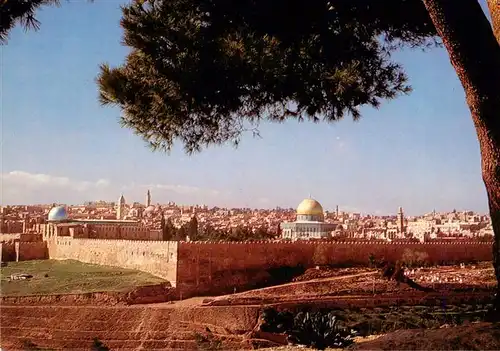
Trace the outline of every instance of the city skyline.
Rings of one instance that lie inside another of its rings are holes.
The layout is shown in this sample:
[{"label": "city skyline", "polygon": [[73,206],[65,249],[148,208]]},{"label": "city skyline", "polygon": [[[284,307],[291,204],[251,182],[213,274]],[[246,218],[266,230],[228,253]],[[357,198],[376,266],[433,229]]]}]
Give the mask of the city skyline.
[{"label": "city skyline", "polygon": [[58,8],[44,8],[38,16],[42,24],[39,32],[24,32],[19,26],[13,30],[8,45],[2,47],[2,83],[2,162],[0,203],[4,205],[18,203],[80,203],[94,199],[113,201],[123,192],[128,202],[143,201],[146,189],[151,189],[154,203],[169,202],[225,207],[250,207],[255,208],[294,207],[310,193],[328,209],[339,207],[362,213],[394,213],[400,205],[411,215],[433,211],[470,210],[487,213],[487,200],[480,169],[479,147],[462,89],[444,49],[434,49],[424,53],[417,50],[405,50],[394,56],[405,67],[414,90],[411,94],[383,104],[379,110],[363,108],[363,119],[355,123],[348,119],[331,125],[306,123],[264,124],[260,128],[262,139],[246,136],[237,150],[229,146],[208,149],[190,157],[183,153],[181,145],[176,145],[170,156],[148,150],[143,141],[129,130],[122,129],[117,122],[119,110],[99,107],[94,79],[101,61],[119,65],[128,50],[119,44],[121,38],[119,2],[92,4],[74,2]]},{"label": "city skyline", "polygon": [[[456,209],[456,208],[439,211],[434,209],[425,211],[421,213],[411,213],[409,214],[405,211],[403,206],[399,206],[397,210],[393,212],[383,213],[382,212],[372,213],[360,211],[349,207],[345,208],[335,204],[334,208],[323,207],[325,213],[331,213],[358,214],[362,216],[387,217],[388,216],[397,217],[401,212],[406,217],[410,217],[414,218],[421,217],[434,213],[441,214],[472,212],[478,215],[483,215],[490,216],[489,211],[480,212],[469,209]],[[77,208],[91,204],[96,204],[103,203],[108,205],[114,203],[114,211],[118,208],[122,195],[125,200],[125,206],[129,208],[134,208],[136,204],[142,205],[143,209],[147,207],[148,200],[147,195],[151,196],[150,189],[147,189],[145,199],[134,199],[129,202],[122,192],[119,198],[114,200],[96,199],[89,200],[78,203],[67,203],[55,201],[44,203],[16,203],[1,205],[0,206],[7,207],[38,206],[58,207]],[[200,204],[192,203],[176,203],[172,201],[164,202],[153,202],[149,196],[152,207],[162,206],[184,208],[197,208],[217,209],[235,209],[233,210],[243,209],[271,211],[280,210],[296,212],[297,205],[293,206],[245,207],[236,207]],[[304,199],[318,200],[310,196]]]}]

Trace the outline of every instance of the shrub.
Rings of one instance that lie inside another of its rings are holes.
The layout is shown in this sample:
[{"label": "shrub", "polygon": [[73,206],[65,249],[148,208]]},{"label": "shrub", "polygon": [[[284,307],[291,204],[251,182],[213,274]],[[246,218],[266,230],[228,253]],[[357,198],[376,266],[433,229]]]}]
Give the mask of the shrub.
[{"label": "shrub", "polygon": [[93,342],[91,347],[91,351],[109,351],[110,349],[102,342],[96,337],[93,340]]},{"label": "shrub", "polygon": [[264,322],[261,327],[262,331],[274,333],[284,333],[292,329],[294,321],[294,317],[292,313],[288,311],[283,311],[279,312],[272,308],[267,308],[269,309],[264,310],[262,316]]},{"label": "shrub", "polygon": [[352,330],[348,330],[339,326],[337,317],[331,312],[327,313],[317,312],[300,312],[294,317],[293,329],[288,334],[289,341],[296,344],[304,345],[323,350],[328,347],[345,347],[353,344],[353,337],[357,334]]},{"label": "shrub", "polygon": [[370,253],[368,260],[369,262],[369,267],[372,268],[376,266],[376,261],[375,257],[373,253]]},{"label": "shrub", "polygon": [[287,335],[289,342],[307,346],[322,350],[328,347],[345,347],[353,343],[353,337],[357,335],[356,331],[344,328],[340,325],[339,320],[333,312],[326,311],[308,312],[298,312],[295,316],[290,312],[286,311],[282,312],[278,312],[273,309],[266,309],[263,313],[264,322],[261,327],[262,331],[277,333],[283,333]]},{"label": "shrub", "polygon": [[200,333],[195,333],[195,339],[197,346],[197,350],[212,351],[221,350],[222,348],[222,344],[220,340],[218,340],[210,331],[205,335],[204,335]]},{"label": "shrub", "polygon": [[24,340],[22,341],[23,349],[25,351],[36,351],[43,350],[36,345],[36,344],[29,340]]}]

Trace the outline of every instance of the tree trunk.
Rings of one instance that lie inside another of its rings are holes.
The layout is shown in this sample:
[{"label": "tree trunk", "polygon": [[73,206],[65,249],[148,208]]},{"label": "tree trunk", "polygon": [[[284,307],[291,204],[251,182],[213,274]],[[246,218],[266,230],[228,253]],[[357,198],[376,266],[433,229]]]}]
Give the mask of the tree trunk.
[{"label": "tree trunk", "polygon": [[487,2],[490,14],[492,21],[492,25],[495,37],[500,45],[500,0],[487,0]]},{"label": "tree trunk", "polygon": [[[455,69],[465,91],[466,98],[478,136],[482,163],[482,176],[487,192],[491,219],[494,233],[493,256],[493,262],[496,278],[500,283],[500,111],[500,47],[494,36],[490,23],[483,12],[477,0],[423,0],[438,33],[447,49],[451,63]],[[500,320],[500,285],[497,285],[497,296],[494,309]]]}]

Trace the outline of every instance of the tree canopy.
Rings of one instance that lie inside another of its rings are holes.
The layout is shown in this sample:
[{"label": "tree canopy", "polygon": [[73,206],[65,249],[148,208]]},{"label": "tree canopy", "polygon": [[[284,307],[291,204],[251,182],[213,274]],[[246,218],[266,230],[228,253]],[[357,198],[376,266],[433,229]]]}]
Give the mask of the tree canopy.
[{"label": "tree canopy", "polygon": [[122,26],[124,30],[124,43],[132,49],[124,64],[118,68],[103,64],[98,79],[101,103],[117,105],[123,110],[121,122],[146,140],[154,150],[170,150],[176,140],[181,142],[189,154],[207,146],[229,142],[238,144],[243,131],[255,131],[261,120],[281,122],[287,119],[335,121],[349,114],[355,119],[360,117],[359,108],[365,105],[378,107],[382,101],[411,91],[403,68],[391,59],[391,52],[403,45],[425,47],[437,43],[435,29],[421,0],[321,0],[317,1],[245,0],[234,2],[223,0],[152,0],[134,2],[123,7]]}]

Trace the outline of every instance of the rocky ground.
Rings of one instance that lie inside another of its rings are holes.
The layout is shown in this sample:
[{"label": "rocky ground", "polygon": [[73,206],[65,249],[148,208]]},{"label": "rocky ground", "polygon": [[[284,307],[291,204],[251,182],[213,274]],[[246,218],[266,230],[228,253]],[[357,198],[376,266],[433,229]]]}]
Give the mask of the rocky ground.
[{"label": "rocky ground", "polygon": [[[26,341],[39,347],[88,350],[93,338],[97,337],[113,350],[191,350],[204,349],[233,350],[280,346],[283,337],[259,332],[261,323],[260,315],[265,305],[281,309],[289,309],[325,305],[336,310],[350,326],[359,325],[368,334],[378,333],[379,337],[360,338],[354,348],[387,350],[402,349],[500,349],[498,327],[490,324],[472,323],[486,310],[495,281],[490,264],[480,264],[475,266],[417,269],[407,272],[415,281],[435,289],[434,295],[415,291],[404,284],[383,280],[378,272],[370,269],[311,269],[288,284],[213,298],[196,298],[170,303],[124,306],[2,306],[0,326],[2,335],[1,348],[7,350],[26,349]],[[463,324],[452,328],[438,328],[446,324]],[[447,342],[440,343],[439,339],[446,336]],[[275,350],[299,349],[284,347]],[[408,328],[412,330],[393,331]],[[473,340],[478,346],[472,345]]]},{"label": "rocky ground", "polygon": [[[355,344],[348,348],[348,350],[369,350],[373,351],[412,350],[500,350],[500,324],[480,323],[474,323],[472,324],[452,327],[446,326],[436,329],[425,329],[403,330],[381,335],[376,335],[363,338],[357,338]],[[261,349],[264,351],[305,351],[314,350],[306,347],[292,346],[283,346]],[[326,351],[341,351],[342,349],[327,348]]]},{"label": "rocky ground", "polygon": [[228,295],[206,300],[208,304],[216,305],[229,304],[235,305],[242,304],[277,303],[287,301],[346,299],[352,300],[356,299],[365,301],[369,299],[374,301],[378,298],[391,299],[400,299],[430,296],[474,296],[489,296],[496,283],[493,269],[489,263],[481,263],[476,265],[462,266],[446,266],[427,268],[416,268],[407,271],[407,275],[422,286],[431,288],[435,291],[431,294],[427,294],[418,292],[407,285],[383,279],[379,271],[375,269],[362,268],[336,269],[321,268],[310,269],[290,283]]}]

